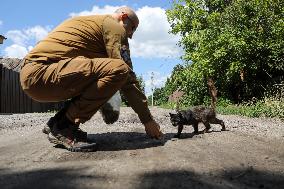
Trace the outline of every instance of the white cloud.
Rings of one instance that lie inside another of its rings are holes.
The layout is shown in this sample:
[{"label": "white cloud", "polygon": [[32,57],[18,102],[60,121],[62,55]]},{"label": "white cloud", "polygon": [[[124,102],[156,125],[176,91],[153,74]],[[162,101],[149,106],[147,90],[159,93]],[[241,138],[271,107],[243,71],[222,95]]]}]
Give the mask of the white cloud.
[{"label": "white cloud", "polygon": [[[144,6],[136,11],[140,21],[139,27],[134,35],[133,39],[129,40],[130,45],[131,49],[131,53],[132,57],[151,58],[176,58],[180,56],[181,49],[176,45],[179,39],[179,37],[168,33],[170,29],[170,25],[167,20],[165,9],[158,7],[152,7]],[[77,13],[71,13],[70,16],[78,16],[100,14],[110,14],[114,12],[114,11],[121,6],[108,6],[108,5],[101,8],[97,6],[94,6],[91,11],[84,11]]]},{"label": "white cloud", "polygon": [[19,58],[23,58],[28,52],[27,48],[23,46],[16,44],[12,44],[14,45],[9,46],[4,49],[5,57]]},{"label": "white cloud", "polygon": [[17,30],[11,30],[7,32],[6,37],[10,40],[15,44],[23,46],[24,45],[25,45],[28,39],[28,37],[23,31]]},{"label": "white cloud", "polygon": [[35,26],[26,29],[20,30],[12,30],[8,31],[6,35],[7,39],[12,41],[12,45],[9,46],[5,48],[4,52],[4,56],[6,57],[17,58],[23,58],[33,47],[31,46],[37,43],[37,42],[45,37],[51,29],[51,28],[47,26],[45,27],[39,26]]},{"label": "white cloud", "polygon": [[91,11],[87,11],[87,10],[77,13],[71,13],[68,15],[72,17],[77,16],[84,16],[98,14],[110,14],[114,12],[114,11],[120,7],[121,6],[111,6],[107,5],[101,8],[97,6],[93,6],[92,10]]},{"label": "white cloud", "polygon": [[[132,57],[151,58],[175,58],[179,57],[181,53],[181,49],[176,45],[179,39],[180,38],[169,33],[170,27],[165,13],[165,9],[158,7],[151,7],[145,6],[135,11],[140,19],[140,23],[138,28],[132,39],[129,41],[131,49],[131,53]],[[31,50],[27,47],[33,45],[47,35],[51,28],[49,27],[35,26],[30,28],[22,30],[12,30],[7,32],[6,37],[13,42],[13,45],[21,46],[29,50]],[[70,13],[70,16],[76,16],[98,14],[110,14],[114,12],[114,11],[121,6],[111,6],[107,5],[103,7],[94,6],[89,12],[88,10],[77,13]],[[15,50],[19,48],[9,48]],[[8,54],[18,54],[14,52]],[[23,53],[20,50],[19,54]],[[1,26],[1,20],[0,23]]]},{"label": "white cloud", "polygon": [[167,20],[166,13],[165,15],[165,10],[159,7],[150,7],[146,6],[141,8],[136,11],[140,21],[139,27],[134,35],[133,40],[130,40],[131,49],[132,51],[132,55],[136,57],[151,58],[157,57],[160,58],[177,58],[180,54],[180,48],[176,45],[179,39],[177,36],[168,33],[170,29],[170,25]]},{"label": "white cloud", "polygon": [[0,26],[3,25],[3,21],[0,20]]},{"label": "white cloud", "polygon": [[33,38],[37,41],[39,41],[44,38],[44,37],[48,35],[48,33],[51,29],[50,27],[34,26],[34,27],[26,29],[25,32],[29,38]]}]

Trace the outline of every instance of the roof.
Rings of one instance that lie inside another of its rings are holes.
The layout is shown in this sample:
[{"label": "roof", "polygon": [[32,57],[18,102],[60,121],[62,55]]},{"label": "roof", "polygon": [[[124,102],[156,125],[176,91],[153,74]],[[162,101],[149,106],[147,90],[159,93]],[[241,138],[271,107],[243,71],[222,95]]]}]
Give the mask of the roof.
[{"label": "roof", "polygon": [[7,39],[5,36],[1,35],[0,34],[0,38]]},{"label": "roof", "polygon": [[1,58],[0,56],[0,65],[1,63],[0,67],[2,64],[3,66],[4,67],[8,69],[10,69],[14,71],[19,72],[21,67],[21,63],[22,59],[14,58]]}]

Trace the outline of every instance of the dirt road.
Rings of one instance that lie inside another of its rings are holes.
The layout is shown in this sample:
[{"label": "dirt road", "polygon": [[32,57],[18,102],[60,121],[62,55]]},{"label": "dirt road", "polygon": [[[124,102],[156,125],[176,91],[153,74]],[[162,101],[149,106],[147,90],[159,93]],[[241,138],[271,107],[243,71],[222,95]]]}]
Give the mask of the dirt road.
[{"label": "dirt road", "polygon": [[[99,113],[81,127],[88,132],[90,137],[98,143],[98,151],[89,153],[73,153],[53,146],[41,131],[42,125],[54,114],[46,113],[0,115],[0,188],[27,188],[31,189],[42,188],[52,189],[57,188],[113,188],[118,189],[175,188],[216,188],[220,189],[231,188],[284,188],[284,123],[279,120],[262,118],[254,119],[237,116],[230,116],[218,115],[218,118],[223,119],[229,131],[220,132],[220,125],[214,125],[211,133],[192,135],[193,129],[189,126],[183,131],[182,138],[177,140],[172,138],[177,130],[170,124],[168,113],[174,111],[157,108],[150,109],[160,124],[165,135],[163,141],[158,141],[147,138],[143,126],[134,112],[128,108],[123,108],[119,121],[112,125],[105,125]],[[200,130],[204,128],[201,124]]]}]

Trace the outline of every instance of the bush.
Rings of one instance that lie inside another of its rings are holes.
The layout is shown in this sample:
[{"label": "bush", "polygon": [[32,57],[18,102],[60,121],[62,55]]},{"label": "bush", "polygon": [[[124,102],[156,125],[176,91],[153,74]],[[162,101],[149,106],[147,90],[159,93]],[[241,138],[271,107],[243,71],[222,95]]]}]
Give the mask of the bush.
[{"label": "bush", "polygon": [[217,109],[218,113],[225,114],[230,114],[241,115],[251,117],[271,117],[284,118],[284,101],[279,100],[271,98],[265,98],[264,100],[260,100],[256,102],[242,103],[244,104],[238,105],[234,105],[218,106]]}]

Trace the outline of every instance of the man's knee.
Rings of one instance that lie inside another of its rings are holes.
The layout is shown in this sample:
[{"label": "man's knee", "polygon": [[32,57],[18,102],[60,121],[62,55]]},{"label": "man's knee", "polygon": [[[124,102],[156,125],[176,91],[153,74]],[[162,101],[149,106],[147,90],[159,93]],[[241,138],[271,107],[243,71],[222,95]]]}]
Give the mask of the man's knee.
[{"label": "man's knee", "polygon": [[115,59],[113,63],[113,73],[118,77],[122,79],[126,78],[124,79],[126,79],[130,71],[130,67],[122,60],[118,59]]}]

